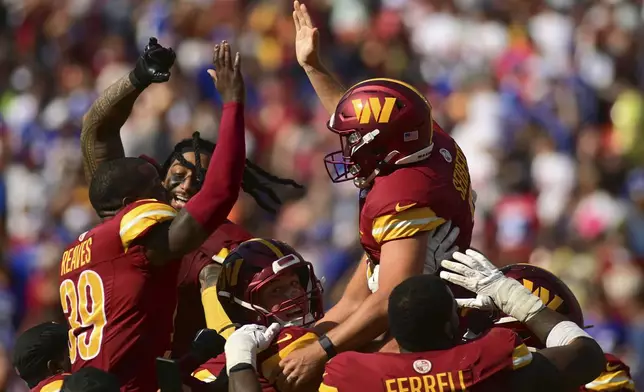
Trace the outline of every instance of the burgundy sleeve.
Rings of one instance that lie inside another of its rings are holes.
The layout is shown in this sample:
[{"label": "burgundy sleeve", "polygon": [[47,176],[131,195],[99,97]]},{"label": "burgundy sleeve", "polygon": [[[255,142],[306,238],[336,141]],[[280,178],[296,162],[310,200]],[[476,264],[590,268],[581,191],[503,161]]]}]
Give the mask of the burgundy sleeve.
[{"label": "burgundy sleeve", "polygon": [[224,105],[216,148],[208,167],[204,183],[201,189],[184,207],[194,219],[198,221],[205,230],[213,231],[225,220],[232,209],[239,194],[245,163],[244,106],[240,103],[228,103]]}]

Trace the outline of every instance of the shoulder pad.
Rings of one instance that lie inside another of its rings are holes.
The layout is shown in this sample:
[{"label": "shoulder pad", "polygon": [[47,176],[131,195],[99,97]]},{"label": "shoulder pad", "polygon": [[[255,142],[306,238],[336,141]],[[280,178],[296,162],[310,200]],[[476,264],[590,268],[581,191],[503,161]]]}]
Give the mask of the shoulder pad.
[{"label": "shoulder pad", "polygon": [[119,234],[124,249],[128,249],[131,243],[138,238],[142,237],[150,228],[157,224],[174,218],[177,213],[175,209],[169,205],[152,199],[132,203],[135,205],[121,215],[119,229]]}]

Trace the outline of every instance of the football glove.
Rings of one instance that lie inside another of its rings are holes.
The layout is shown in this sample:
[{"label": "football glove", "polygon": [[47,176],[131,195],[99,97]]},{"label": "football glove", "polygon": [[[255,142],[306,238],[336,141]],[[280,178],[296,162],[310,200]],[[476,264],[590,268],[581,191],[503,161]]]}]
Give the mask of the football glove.
[{"label": "football glove", "polygon": [[493,311],[498,310],[491,297],[483,295],[477,295],[476,298],[456,298],[457,305],[461,308],[468,308],[480,310],[485,311]]},{"label": "football glove", "polygon": [[230,369],[239,364],[249,364],[256,369],[256,357],[258,353],[269,347],[272,341],[280,331],[281,327],[278,323],[273,323],[267,328],[263,326],[252,324],[243,326],[235,331],[227,340],[225,344],[225,350],[227,373]]},{"label": "football glove", "polygon": [[521,322],[525,322],[529,320],[545,307],[540,298],[534,295],[518,281],[507,277],[498,269],[483,255],[469,248],[465,254],[456,251],[451,257],[458,262],[443,260],[440,265],[447,270],[439,272],[441,278],[477,294],[477,298],[469,303],[472,307],[481,306],[489,306],[489,301],[478,297],[490,297],[494,304],[503,312]]},{"label": "football glove", "polygon": [[137,60],[134,70],[131,71],[129,75],[130,80],[136,88],[143,89],[153,83],[162,83],[168,81],[171,75],[170,70],[174,63],[176,56],[174,52],[171,48],[166,48],[160,45],[155,37],[151,37],[148,44],[145,48],[144,51]]},{"label": "football glove", "polygon": [[434,229],[430,232],[428,241],[426,258],[423,273],[426,274],[434,274],[439,268],[439,263],[443,260],[450,259],[453,253],[459,250],[458,246],[454,245],[460,233],[460,229],[456,226],[452,227],[452,221],[447,221],[437,228]]}]

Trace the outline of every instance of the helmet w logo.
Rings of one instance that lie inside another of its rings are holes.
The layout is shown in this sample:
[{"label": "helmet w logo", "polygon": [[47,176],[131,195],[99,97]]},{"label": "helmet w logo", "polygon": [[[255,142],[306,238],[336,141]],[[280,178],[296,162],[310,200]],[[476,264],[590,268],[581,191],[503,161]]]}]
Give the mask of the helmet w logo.
[{"label": "helmet w logo", "polygon": [[358,99],[351,100],[355,111],[355,112],[360,124],[368,124],[371,120],[372,113],[377,123],[388,123],[396,101],[396,98],[392,97],[385,97],[384,107],[381,103],[380,99],[376,97],[372,97],[365,101]]},{"label": "helmet w logo", "polygon": [[523,279],[523,285],[533,293],[533,295],[538,296],[547,307],[555,311],[563,304],[563,300],[557,294],[550,300],[550,291],[543,287],[538,287],[533,291],[533,282],[527,279]]}]

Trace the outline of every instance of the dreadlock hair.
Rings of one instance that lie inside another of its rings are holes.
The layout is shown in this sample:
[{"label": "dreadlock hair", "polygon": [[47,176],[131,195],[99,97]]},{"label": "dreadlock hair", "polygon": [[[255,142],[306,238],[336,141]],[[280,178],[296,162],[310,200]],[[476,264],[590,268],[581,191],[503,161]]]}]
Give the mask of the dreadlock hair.
[{"label": "dreadlock hair", "polygon": [[[199,132],[194,132],[191,138],[183,140],[176,144],[171,154],[162,165],[162,178],[166,176],[175,159],[183,166],[191,170],[195,173],[197,186],[198,190],[202,185],[205,178],[206,168],[203,167],[200,156],[202,153],[211,156],[215,150],[216,144],[201,138]],[[264,210],[272,213],[276,213],[275,209],[267,203],[263,196],[267,196],[275,203],[281,206],[281,201],[276,194],[274,190],[262,183],[261,179],[267,180],[276,184],[285,185],[289,185],[298,189],[304,189],[302,185],[291,179],[284,179],[274,175],[266,171],[246,158],[241,187],[243,191],[253,197],[257,204]],[[195,156],[195,163],[194,165],[186,160],[183,155],[188,152],[194,152]]]},{"label": "dreadlock hair", "polygon": [[129,198],[138,198],[142,191],[141,186],[148,183],[149,179],[140,168],[144,165],[151,164],[142,158],[127,157],[102,162],[98,167],[92,178],[89,189],[89,199],[94,209],[101,218],[109,215],[122,208],[124,199]]}]

